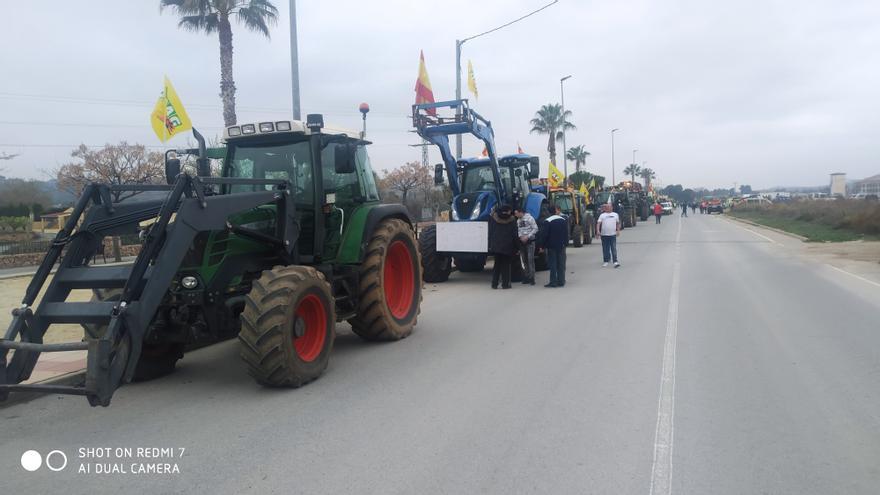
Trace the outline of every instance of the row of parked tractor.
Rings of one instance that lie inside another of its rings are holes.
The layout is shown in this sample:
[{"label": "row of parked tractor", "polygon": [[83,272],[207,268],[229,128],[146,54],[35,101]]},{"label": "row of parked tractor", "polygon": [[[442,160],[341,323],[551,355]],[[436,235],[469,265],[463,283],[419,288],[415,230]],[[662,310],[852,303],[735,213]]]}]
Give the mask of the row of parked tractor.
[{"label": "row of parked tractor", "polygon": [[[523,208],[538,220],[548,216],[551,201],[569,215],[573,245],[589,244],[595,235],[596,205],[610,202],[628,228],[647,217],[647,201],[642,191],[629,187],[595,192],[593,201],[570,189],[534,187],[541,171],[538,157],[525,154],[497,156],[491,123],[469,107],[466,99],[412,106],[413,124],[418,135],[439,149],[444,162],[435,168],[435,183],[447,182],[454,196],[450,220],[425,228],[417,239],[413,223],[403,204],[381,204],[362,134],[324,126],[323,115],[308,115],[306,121],[282,120],[227,126],[222,147],[208,148],[202,135],[192,129],[198,148],[165,152],[165,184],[88,184],[41,262],[0,341],[0,401],[14,391],[84,395],[92,406],[107,406],[120,385],[170,373],[187,350],[234,337],[240,341],[240,355],[250,375],[263,386],[298,387],[318,378],[328,366],[338,322],[347,322],[357,336],[369,341],[395,341],[409,336],[416,324],[422,300],[422,282],[445,282],[455,266],[460,271],[481,271],[488,259],[488,218],[494,207],[503,204]],[[37,384],[27,383],[42,352],[88,351],[85,382],[76,384]],[[91,266],[108,236],[139,235],[143,243],[136,259],[130,264]],[[488,157],[456,160],[450,150],[449,136],[467,134],[477,137],[488,151]],[[85,331],[80,342],[46,343],[45,334],[58,324],[80,324]],[[69,301],[75,290],[92,290],[90,302]],[[113,201],[114,193],[136,193],[130,200]],[[220,162],[220,175],[212,174],[212,159]],[[546,260],[540,255],[535,268],[546,268]],[[514,277],[522,277],[521,266],[514,269]]]},{"label": "row of parked tractor", "polygon": [[[640,184],[626,181],[614,187],[592,192],[591,196],[571,187],[550,187],[546,179],[540,179],[539,157],[523,154],[497,156],[491,123],[468,106],[467,99],[421,104],[413,106],[413,124],[419,136],[438,147],[444,163],[436,164],[434,180],[437,185],[447,183],[453,195],[449,220],[425,228],[419,239],[426,282],[434,283],[446,281],[454,269],[463,272],[482,271],[488,260],[488,221],[493,208],[503,204],[523,209],[540,221],[550,215],[549,204],[557,205],[569,219],[570,242],[575,247],[591,244],[596,235],[600,206],[608,202],[619,215],[624,228],[630,228],[647,219],[650,213],[649,199]],[[487,152],[484,157],[455,159],[450,149],[449,136],[469,134],[481,140]],[[522,278],[523,267],[515,261],[511,276],[515,280]],[[536,270],[546,269],[546,254],[542,253],[536,257]]]}]

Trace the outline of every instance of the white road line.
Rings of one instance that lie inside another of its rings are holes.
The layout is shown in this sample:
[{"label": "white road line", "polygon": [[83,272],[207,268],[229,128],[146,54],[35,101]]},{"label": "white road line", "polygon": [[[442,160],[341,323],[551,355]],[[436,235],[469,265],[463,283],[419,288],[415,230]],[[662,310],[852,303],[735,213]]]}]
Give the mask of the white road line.
[{"label": "white road line", "polygon": [[766,240],[774,244],[780,245],[780,243],[766,236],[755,231],[745,227],[738,222],[727,220],[729,224],[730,223]]},{"label": "white road line", "polygon": [[855,278],[867,283],[875,286],[880,287],[880,283],[873,281],[858,275],[852,273],[837,267],[830,264],[825,264],[829,267],[835,270]]},{"label": "white road line", "polygon": [[682,223],[679,219],[678,231],[676,236],[672,283],[669,302],[663,356],[653,458],[650,494],[667,495],[671,493],[672,461],[674,434],[675,366],[680,283],[680,244]]}]

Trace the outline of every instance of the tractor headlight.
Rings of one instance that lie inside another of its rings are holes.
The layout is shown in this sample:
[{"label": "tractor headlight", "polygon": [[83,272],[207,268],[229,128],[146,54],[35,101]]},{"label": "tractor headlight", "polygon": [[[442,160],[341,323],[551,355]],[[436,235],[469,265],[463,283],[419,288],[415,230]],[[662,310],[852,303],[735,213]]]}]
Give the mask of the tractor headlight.
[{"label": "tractor headlight", "polygon": [[287,121],[280,121],[275,123],[275,127],[277,131],[290,131],[291,129],[291,122]]},{"label": "tractor headlight", "polygon": [[259,124],[259,128],[260,132],[273,132],[274,130],[274,126],[272,122],[264,122]]},{"label": "tractor headlight", "polygon": [[231,137],[236,137],[241,135],[241,128],[237,126],[233,126],[228,128],[228,135]]},{"label": "tractor headlight", "polygon": [[184,276],[181,280],[181,284],[184,288],[189,290],[194,289],[198,286],[198,279],[193,276]]},{"label": "tractor headlight", "polygon": [[254,124],[245,124],[247,125],[242,125],[241,128],[242,134],[255,134],[256,130]]},{"label": "tractor headlight", "polygon": [[481,205],[479,202],[474,208],[470,217],[471,220],[476,220],[479,216],[481,212]]}]

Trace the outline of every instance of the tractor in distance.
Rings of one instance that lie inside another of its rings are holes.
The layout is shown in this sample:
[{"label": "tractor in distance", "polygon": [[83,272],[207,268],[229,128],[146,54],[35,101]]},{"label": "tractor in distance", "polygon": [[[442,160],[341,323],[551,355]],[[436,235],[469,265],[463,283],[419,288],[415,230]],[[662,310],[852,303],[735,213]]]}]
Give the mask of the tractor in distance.
[{"label": "tractor in distance", "polygon": [[585,244],[591,244],[594,236],[595,224],[595,220],[592,213],[588,208],[586,201],[586,197],[582,194],[570,188],[558,187],[549,187],[549,200],[561,209],[562,213],[566,215],[569,220],[570,240],[574,247],[581,247]]},{"label": "tractor in distance", "polygon": [[635,227],[637,219],[635,208],[627,192],[616,189],[611,190],[601,191],[596,193],[595,201],[595,205],[601,206],[602,204],[611,203],[613,211],[617,213],[620,218],[622,228]]},{"label": "tractor in distance", "polygon": [[[238,336],[241,357],[255,381],[270,387],[298,387],[315,379],[326,369],[333,346],[337,321],[348,321],[355,333],[366,340],[389,341],[407,337],[415,326],[421,303],[421,266],[415,232],[403,205],[381,205],[364,141],[356,133],[324,127],[322,115],[312,114],[305,121],[277,121],[231,126],[224,130],[225,146],[221,177],[212,177],[204,140],[194,129],[199,149],[166,152],[165,169],[167,185],[87,184],[66,225],[61,229],[32,280],[0,344],[0,400],[14,390],[85,395],[92,406],[108,406],[115,390],[124,383],[171,373],[185,348]],[[88,350],[85,386],[25,384],[41,352]],[[144,244],[131,265],[90,266],[105,236],[139,233]],[[80,323],[85,329],[84,341],[49,345],[42,340],[51,324]],[[180,155],[197,155],[197,174],[181,173]],[[92,302],[65,302],[72,290],[92,289]],[[117,203],[111,201],[111,190],[142,191],[142,195]],[[35,309],[35,300],[57,262],[59,267]]]},{"label": "tractor in distance", "polygon": [[[497,158],[492,124],[469,107],[467,99],[412,105],[413,125],[420,137],[439,148],[444,163],[435,165],[434,178],[435,184],[442,184],[446,175],[453,196],[449,222],[439,222],[424,229],[419,238],[425,282],[435,283],[447,281],[454,263],[458,270],[464,272],[475,272],[483,270],[488,258],[488,222],[490,214],[497,205],[508,204],[515,208],[522,207],[538,220],[547,216],[545,195],[531,190],[529,180],[539,176],[539,158],[521,153]],[[449,135],[470,134],[480,139],[485,146],[487,157],[456,160],[450,150]],[[514,280],[521,279],[523,266],[515,261],[512,276]],[[546,267],[545,255],[536,257],[536,267]],[[448,116],[438,115],[438,110],[449,112]]]},{"label": "tractor in distance", "polygon": [[620,185],[627,193],[630,204],[632,204],[637,218],[641,221],[646,221],[650,215],[650,206],[648,197],[641,184],[637,182],[626,181]]}]

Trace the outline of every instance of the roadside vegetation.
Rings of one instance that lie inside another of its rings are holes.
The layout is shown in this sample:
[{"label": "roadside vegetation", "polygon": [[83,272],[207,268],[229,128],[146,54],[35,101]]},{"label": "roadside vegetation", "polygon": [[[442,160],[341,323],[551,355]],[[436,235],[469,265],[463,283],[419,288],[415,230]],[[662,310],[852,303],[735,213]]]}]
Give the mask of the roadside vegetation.
[{"label": "roadside vegetation", "polygon": [[813,242],[837,242],[857,240],[880,240],[880,202],[860,200],[838,200],[834,201],[801,201],[763,206],[737,206],[728,211],[733,216],[802,236]]}]

